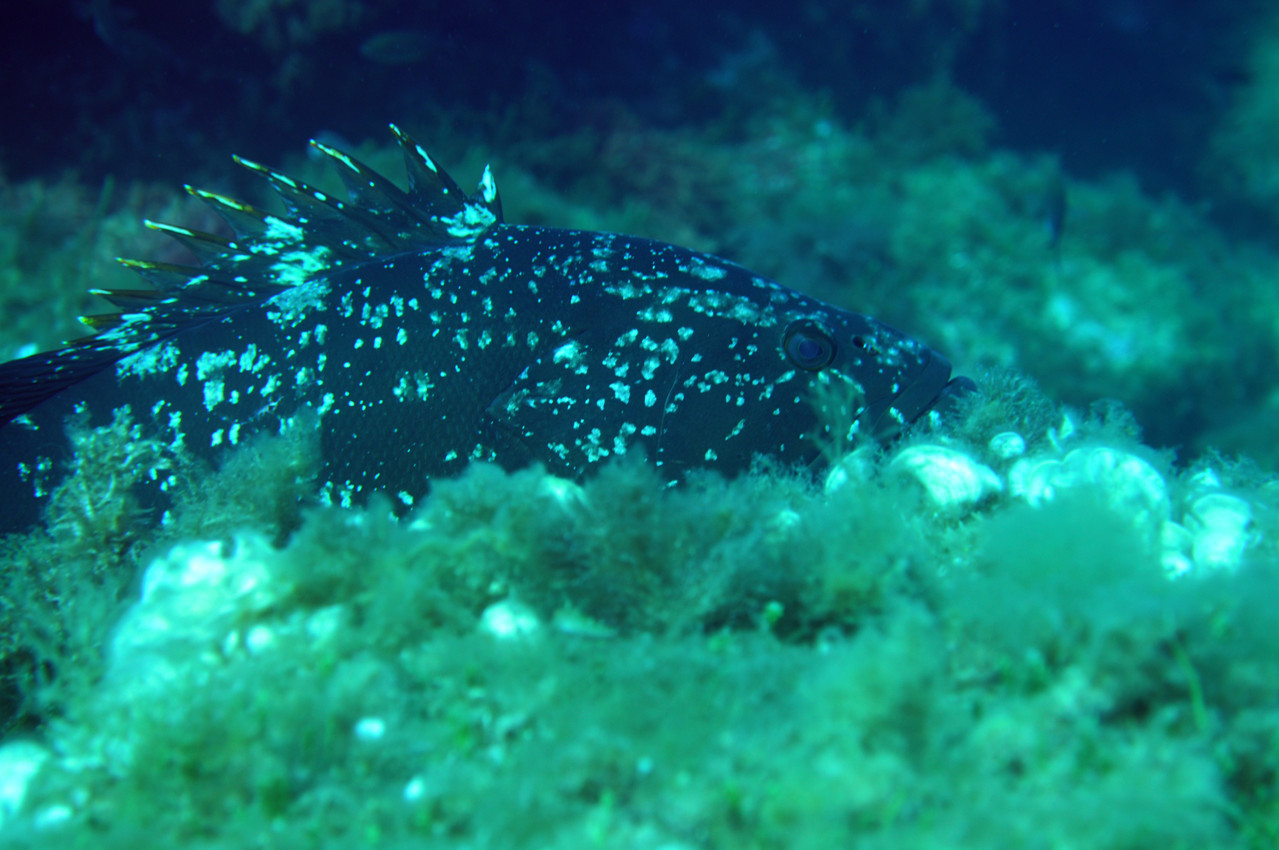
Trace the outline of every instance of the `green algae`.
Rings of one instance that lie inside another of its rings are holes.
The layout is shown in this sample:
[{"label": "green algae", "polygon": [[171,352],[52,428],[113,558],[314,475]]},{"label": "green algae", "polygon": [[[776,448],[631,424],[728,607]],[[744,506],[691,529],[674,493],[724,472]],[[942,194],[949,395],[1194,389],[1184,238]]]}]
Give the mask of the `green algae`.
[{"label": "green algae", "polygon": [[[1279,490],[1262,466],[1211,454],[1178,473],[1138,443],[1133,421],[1099,408],[1074,437],[1143,454],[1182,501],[1206,468],[1255,508],[1254,539],[1239,571],[1169,583],[1152,544],[1094,493],[1075,494],[1034,509],[1005,494],[960,517],[941,515],[909,484],[877,473],[826,495],[780,470],[667,490],[642,463],[619,464],[581,485],[481,466],[443,483],[402,522],[381,502],[358,511],[307,509],[316,454],[300,433],[237,449],[222,470],[181,469],[168,524],[137,515],[117,466],[121,451],[165,453],[120,422],[83,445],[84,465],[47,518],[50,530],[5,542],[0,601],[10,737],[29,736],[58,748],[5,833],[11,846],[258,846],[472,846],[609,847],[1272,846],[1279,831],[1276,644],[1267,600],[1275,599]],[[1217,431],[1238,424],[1229,448],[1274,456],[1263,399],[1271,387],[1274,253],[1222,233],[1199,208],[1149,195],[1123,174],[1091,181],[1065,175],[1072,216],[1056,263],[1038,206],[1056,159],[992,150],[998,127],[956,86],[933,80],[851,127],[781,79],[769,120],[705,132],[657,131],[624,119],[518,146],[496,167],[511,220],[639,232],[722,252],[791,284],[923,332],[958,362],[983,365],[982,394],[944,439],[1005,473],[989,441],[1007,429],[1022,433],[1034,455],[1066,439],[1059,399],[1123,395],[1143,422],[1191,409]],[[223,541],[220,558],[261,564],[275,595],[263,607],[242,610],[198,651],[124,663],[110,650],[147,564],[204,540]],[[53,339],[47,317],[85,311],[58,295],[84,286],[83,254],[131,253],[32,224],[53,217],[41,186],[18,187],[6,245],[33,238],[4,285],[8,346]],[[537,625],[525,638],[503,638],[484,629],[486,611],[526,610]],[[355,152],[376,167],[397,153],[365,144]],[[176,673],[164,688],[144,683],[169,664]],[[472,176],[482,163],[472,154],[451,170]],[[94,204],[91,192],[65,202],[79,210]],[[326,186],[308,165],[286,169]],[[37,289],[48,301],[14,308]]]},{"label": "green algae", "polygon": [[[532,469],[511,474],[480,464],[455,481],[444,481],[403,521],[384,502],[361,510],[316,509],[276,522],[232,528],[209,514],[187,514],[180,539],[223,538],[223,544],[135,542],[148,553],[144,606],[99,617],[97,662],[55,655],[61,695],[35,735],[57,746],[5,833],[11,846],[189,846],[243,846],[268,833],[283,846],[731,846],[754,847],[1001,845],[1264,847],[1275,829],[1277,642],[1266,603],[1279,590],[1270,541],[1278,531],[1264,474],[1245,465],[1221,468],[1227,485],[1257,504],[1257,546],[1239,569],[1169,581],[1151,541],[1099,491],[1072,491],[1036,508],[1005,495],[964,516],[933,512],[918,489],[874,471],[829,493],[773,469],[728,482],[710,476],[671,490],[638,458],[576,485]],[[297,483],[297,457],[280,437],[285,463],[263,463],[271,446],[243,447],[229,465],[244,485],[283,492]],[[205,572],[186,573],[199,559],[253,580],[251,595],[191,597]],[[1024,386],[1007,381],[1006,395],[973,409],[991,430],[1028,409]],[[1122,421],[1114,417],[1080,425],[1075,438],[1134,447]],[[84,571],[70,536],[45,553],[69,577]],[[515,635],[485,625],[494,609],[520,610],[532,625]],[[189,576],[164,608],[155,563]],[[192,495],[230,485],[191,478]],[[177,619],[161,634],[145,625],[156,617]],[[1174,490],[1193,486],[1163,466]],[[108,598],[137,599],[137,583]]]},{"label": "green algae", "polygon": [[[90,429],[83,420],[68,423],[75,451],[64,479],[52,490],[42,525],[26,534],[0,538],[0,716],[0,727],[9,732],[43,726],[63,715],[76,692],[101,676],[104,645],[130,594],[135,594],[139,571],[156,550],[190,538],[214,538],[251,530],[282,541],[300,522],[301,505],[313,493],[318,434],[304,417],[281,435],[252,439],[217,471],[204,469],[179,447],[163,444],[141,433],[126,406],[107,425]],[[173,506],[161,516],[156,506],[143,510],[132,492],[133,486],[151,474],[172,476]]]}]

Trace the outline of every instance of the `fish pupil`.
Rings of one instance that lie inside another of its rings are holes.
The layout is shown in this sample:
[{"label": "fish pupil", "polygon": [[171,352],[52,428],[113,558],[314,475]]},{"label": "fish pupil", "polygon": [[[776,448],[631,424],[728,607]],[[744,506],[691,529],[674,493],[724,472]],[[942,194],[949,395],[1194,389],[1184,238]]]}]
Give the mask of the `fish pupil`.
[{"label": "fish pupil", "polygon": [[805,321],[792,326],[785,337],[784,348],[786,355],[797,365],[806,370],[815,371],[822,369],[833,361],[835,354],[835,344],[829,334],[813,322]]},{"label": "fish pupil", "polygon": [[808,361],[813,361],[819,358],[822,351],[822,347],[817,341],[810,339],[802,339],[798,346],[798,353],[801,359]]}]

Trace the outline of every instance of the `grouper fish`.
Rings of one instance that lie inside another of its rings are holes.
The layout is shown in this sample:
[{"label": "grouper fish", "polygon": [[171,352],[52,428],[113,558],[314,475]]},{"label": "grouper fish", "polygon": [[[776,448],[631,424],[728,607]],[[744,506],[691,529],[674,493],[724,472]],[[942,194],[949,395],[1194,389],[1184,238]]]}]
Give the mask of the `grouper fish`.
[{"label": "grouper fish", "polygon": [[[487,167],[474,195],[467,195],[410,136],[392,125],[408,169],[407,191],[336,148],[314,141],[313,148],[335,165],[349,197],[340,199],[250,161],[235,160],[267,181],[284,203],[278,215],[214,193],[186,187],[226,219],[233,237],[147,222],[190,248],[199,266],[125,260],[152,288],[96,291],[119,311],[82,319],[95,333],[59,349],[0,364],[0,529],[15,529],[38,519],[41,504],[69,466],[68,416],[100,426],[126,406],[142,432],[175,450],[214,462],[255,435],[280,432],[304,415],[318,426],[322,461],[320,499],[338,505],[360,504],[378,490],[405,506],[422,497],[435,476],[454,476],[473,460],[514,468],[537,462],[559,476],[578,479],[609,458],[640,451],[673,484],[697,468],[739,474],[759,458],[820,470],[832,427],[813,399],[834,386],[846,388],[847,410],[839,412],[853,440],[887,442],[921,419],[939,418],[974,386],[932,349],[877,320],[815,300],[720,258],[645,238],[504,223],[496,182]],[[156,489],[172,482],[163,470],[151,470]]]}]

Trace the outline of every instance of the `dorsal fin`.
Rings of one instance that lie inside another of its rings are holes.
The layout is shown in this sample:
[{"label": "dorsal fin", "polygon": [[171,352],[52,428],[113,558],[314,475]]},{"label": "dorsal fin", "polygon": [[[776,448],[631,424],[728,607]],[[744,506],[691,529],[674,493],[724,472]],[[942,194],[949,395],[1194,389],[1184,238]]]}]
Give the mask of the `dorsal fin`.
[{"label": "dorsal fin", "polygon": [[199,267],[125,259],[120,262],[141,274],[156,290],[91,290],[120,309],[120,313],[81,317],[93,334],[55,350],[0,364],[0,427],[72,385],[126,357],[191,328],[222,319],[323,274],[400,253],[473,240],[502,219],[500,198],[487,166],[476,194],[468,197],[405,131],[390,125],[404,155],[410,185],[406,192],[347,153],[312,140],[311,145],[330,160],[346,187],[348,199],[344,201],[259,164],[235,156],[234,161],[264,178],[282,201],[285,211],[277,216],[223,195],[186,186],[188,192],[209,204],[232,227],[233,240],[179,226],[146,221],[146,226],[175,238],[195,254]]}]

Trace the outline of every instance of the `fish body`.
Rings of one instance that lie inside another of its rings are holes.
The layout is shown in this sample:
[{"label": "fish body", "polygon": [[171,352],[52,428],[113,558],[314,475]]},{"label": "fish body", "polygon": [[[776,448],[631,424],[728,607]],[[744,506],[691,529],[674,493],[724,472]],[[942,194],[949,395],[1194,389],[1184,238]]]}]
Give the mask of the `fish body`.
[{"label": "fish body", "polygon": [[123,312],[87,320],[99,333],[59,350],[0,365],[0,468],[0,487],[22,503],[7,514],[29,521],[66,460],[66,420],[75,409],[86,409],[99,425],[125,403],[145,432],[180,450],[211,459],[258,433],[277,433],[299,414],[319,416],[323,497],[336,504],[357,504],[379,490],[409,505],[426,491],[430,478],[457,474],[471,461],[491,461],[512,469],[535,461],[575,479],[607,459],[639,450],[674,482],[696,467],[741,473],[761,454],[788,464],[818,465],[828,438],[813,395],[834,381],[851,388],[847,422],[866,439],[890,439],[911,423],[940,410],[971,387],[936,352],[875,319],[825,304],[714,256],[651,240],[614,234],[506,224],[490,172],[469,197],[409,137],[396,129],[409,170],[410,189],[403,191],[342,152],[317,144],[340,168],[351,198],[344,202],[249,162],[282,196],[287,212],[277,217],[220,196],[191,190],[215,206],[237,231],[234,240],[157,224],[195,250],[203,265],[187,267],[128,261],[155,285],[155,291],[102,292]]}]

